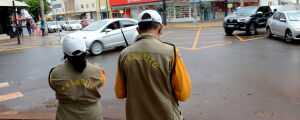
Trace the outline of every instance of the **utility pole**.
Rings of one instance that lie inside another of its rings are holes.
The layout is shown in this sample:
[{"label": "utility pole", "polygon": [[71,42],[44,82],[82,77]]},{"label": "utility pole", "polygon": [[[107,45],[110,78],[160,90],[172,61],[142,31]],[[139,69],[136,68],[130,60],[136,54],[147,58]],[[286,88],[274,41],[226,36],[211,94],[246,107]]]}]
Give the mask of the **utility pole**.
[{"label": "utility pole", "polygon": [[20,38],[18,28],[17,19],[16,12],[15,1],[14,0],[12,1],[13,3],[13,11],[15,20],[15,24],[17,35],[18,45],[22,44],[20,42]]},{"label": "utility pole", "polygon": [[227,16],[228,12],[228,0],[225,0],[225,18]]},{"label": "utility pole", "polygon": [[241,0],[241,4],[240,7],[244,7],[244,0]]},{"label": "utility pole", "polygon": [[108,1],[106,0],[106,13],[107,19],[109,19],[109,15],[108,6]]},{"label": "utility pole", "polygon": [[[39,0],[40,6],[40,10],[42,19],[44,22],[44,24],[48,24],[47,23],[44,12],[44,0]],[[45,25],[45,34],[49,33],[48,32],[47,29],[47,25]]]},{"label": "utility pole", "polygon": [[166,25],[167,25],[166,16],[166,0],[163,0],[163,24]]}]

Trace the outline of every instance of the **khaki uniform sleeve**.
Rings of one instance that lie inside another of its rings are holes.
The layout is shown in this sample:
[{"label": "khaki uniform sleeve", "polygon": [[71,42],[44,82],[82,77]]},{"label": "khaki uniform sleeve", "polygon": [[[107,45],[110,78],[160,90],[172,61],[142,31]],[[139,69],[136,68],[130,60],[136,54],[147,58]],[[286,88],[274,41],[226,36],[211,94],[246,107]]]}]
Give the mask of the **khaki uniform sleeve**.
[{"label": "khaki uniform sleeve", "polygon": [[[177,53],[177,57],[176,62],[174,73],[172,79],[172,86],[174,91],[175,97],[177,100],[181,101],[185,101],[190,97],[191,89],[191,85],[190,78],[187,71],[185,67],[182,59],[180,55],[180,53],[178,53],[178,49],[176,49]],[[173,56],[173,66],[174,64],[174,54]]]},{"label": "khaki uniform sleeve", "polygon": [[115,94],[118,99],[122,99],[127,97],[127,90],[125,81],[124,81],[125,79],[123,75],[122,67],[120,63],[120,59],[119,59],[117,71],[116,77],[116,81],[114,86]]},{"label": "khaki uniform sleeve", "polygon": [[101,71],[101,81],[102,79],[100,87],[103,87],[106,81],[106,74],[104,70],[102,68]]}]

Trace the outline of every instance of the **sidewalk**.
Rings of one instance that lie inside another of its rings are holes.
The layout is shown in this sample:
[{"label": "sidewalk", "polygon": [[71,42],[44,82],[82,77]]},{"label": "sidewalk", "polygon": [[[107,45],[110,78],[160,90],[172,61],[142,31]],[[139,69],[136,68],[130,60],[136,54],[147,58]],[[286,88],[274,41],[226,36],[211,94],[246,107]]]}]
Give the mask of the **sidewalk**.
[{"label": "sidewalk", "polygon": [[192,22],[182,22],[170,23],[166,23],[168,24],[164,27],[218,27],[223,26],[223,19],[219,19],[217,20],[209,20],[201,21],[197,21],[197,23],[195,24]]},{"label": "sidewalk", "polygon": [[48,35],[43,37],[39,35],[35,35],[30,37],[31,36],[26,35],[26,37],[24,34],[24,37],[20,37],[20,41],[21,43],[19,46],[18,43],[17,38],[9,39],[5,40],[1,40],[0,43],[0,52],[2,51],[6,51],[22,49],[38,47],[49,46],[55,45],[59,45],[60,43],[60,39],[58,35],[56,34],[48,34]]},{"label": "sidewalk", "polygon": [[[28,34],[26,29],[23,30],[24,37],[20,37],[21,45],[18,45],[18,43],[17,38],[10,39],[4,40],[0,40],[0,52],[2,51],[6,51],[22,49],[30,48],[47,46],[60,45],[60,39],[58,33],[48,33],[48,35],[43,37],[40,35],[36,35],[36,34],[31,37]],[[168,23],[166,27],[175,27],[182,28],[189,27],[187,28],[196,27],[218,27],[222,26],[223,22],[223,19],[218,19],[220,20],[211,20],[199,21],[195,24],[192,22],[186,22]],[[65,32],[67,31],[64,31],[61,36],[61,38],[65,35],[72,31]]]}]

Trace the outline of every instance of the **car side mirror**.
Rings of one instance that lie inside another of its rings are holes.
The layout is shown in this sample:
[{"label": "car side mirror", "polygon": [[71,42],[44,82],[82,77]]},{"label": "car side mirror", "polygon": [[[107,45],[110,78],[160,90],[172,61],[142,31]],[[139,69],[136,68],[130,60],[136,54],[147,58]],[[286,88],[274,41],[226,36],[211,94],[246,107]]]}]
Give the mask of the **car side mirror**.
[{"label": "car side mirror", "polygon": [[280,19],[281,22],[286,22],[286,19],[282,19],[284,18]]},{"label": "car side mirror", "polygon": [[107,33],[112,31],[112,29],[106,29],[105,32]]}]

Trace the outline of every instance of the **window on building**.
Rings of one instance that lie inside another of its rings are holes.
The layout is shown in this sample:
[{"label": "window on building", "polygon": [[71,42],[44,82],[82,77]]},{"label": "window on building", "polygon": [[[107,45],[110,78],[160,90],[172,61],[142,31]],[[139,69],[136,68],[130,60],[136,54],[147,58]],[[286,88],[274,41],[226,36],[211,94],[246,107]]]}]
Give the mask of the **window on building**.
[{"label": "window on building", "polygon": [[87,9],[89,7],[87,3],[86,6]]},{"label": "window on building", "polygon": [[94,3],[92,3],[92,7],[94,8]]},{"label": "window on building", "polygon": [[84,8],[84,5],[81,5],[81,8]]},{"label": "window on building", "polygon": [[189,6],[177,6],[175,7],[176,13],[176,18],[188,18],[189,16]]}]

